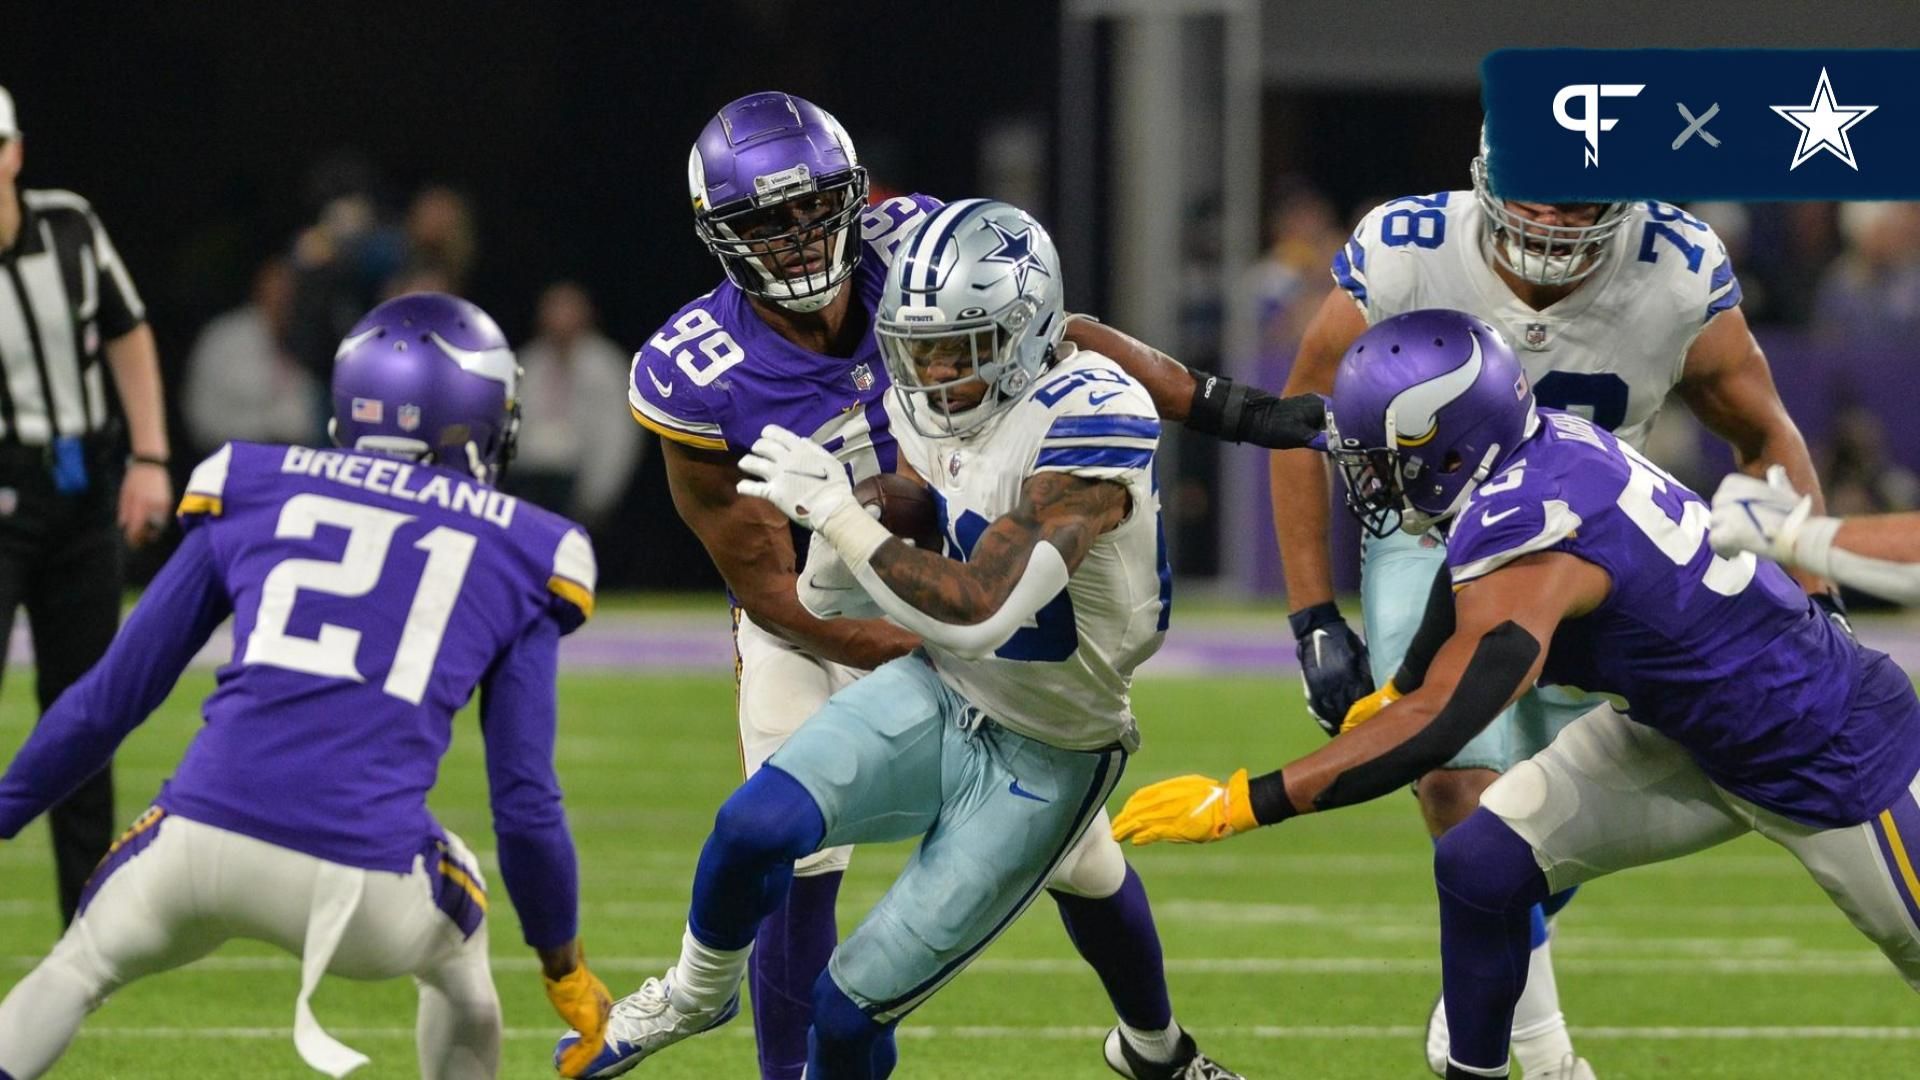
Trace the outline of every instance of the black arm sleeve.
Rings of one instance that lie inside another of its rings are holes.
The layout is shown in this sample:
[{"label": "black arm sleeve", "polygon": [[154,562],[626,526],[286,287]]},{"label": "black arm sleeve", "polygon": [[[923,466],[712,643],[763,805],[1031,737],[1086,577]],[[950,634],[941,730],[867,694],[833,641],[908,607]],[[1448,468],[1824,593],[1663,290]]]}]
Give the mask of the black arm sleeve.
[{"label": "black arm sleeve", "polygon": [[1313,800],[1316,810],[1326,810],[1371,800],[1409,784],[1451,758],[1495,718],[1531,670],[1542,644],[1520,625],[1508,620],[1487,633],[1480,641],[1450,700],[1424,728],[1382,755],[1343,772]]},{"label": "black arm sleeve", "polygon": [[1442,645],[1454,634],[1455,616],[1450,570],[1443,562],[1432,583],[1422,620],[1392,681],[1403,696],[1419,688],[1423,683],[1429,666]]},{"label": "black arm sleeve", "polygon": [[1272,449],[1299,449],[1308,447],[1325,426],[1325,402],[1318,395],[1305,394],[1282,398],[1222,376],[1191,369],[1196,384],[1186,424],[1189,429],[1230,442],[1249,442]]}]

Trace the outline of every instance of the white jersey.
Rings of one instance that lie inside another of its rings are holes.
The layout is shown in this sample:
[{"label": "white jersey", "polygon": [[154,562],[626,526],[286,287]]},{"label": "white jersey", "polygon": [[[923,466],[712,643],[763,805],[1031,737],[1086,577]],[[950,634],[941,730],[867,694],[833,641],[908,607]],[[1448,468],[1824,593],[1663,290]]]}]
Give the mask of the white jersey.
[{"label": "white jersey", "polygon": [[1471,190],[1395,199],[1370,211],[1332,263],[1333,280],[1360,304],[1370,325],[1410,310],[1436,308],[1463,310],[1488,320],[1504,333],[1530,378],[1539,404],[1581,414],[1639,449],[1669,391],[1681,379],[1686,351],[1708,322],[1740,301],[1741,290],[1723,245],[1707,224],[1666,203],[1635,203],[1605,249],[1601,266],[1568,296],[1538,312],[1520,300],[1490,265],[1483,211]]},{"label": "white jersey", "polygon": [[[893,425],[903,459],[927,481],[941,507],[948,556],[964,560],[988,525],[1018,508],[1024,483],[1036,473],[1053,472],[1123,484],[1131,497],[1131,512],[1121,524],[1100,536],[1059,595],[990,657],[972,661],[926,646],[945,683],[1005,728],[1067,749],[1094,749],[1120,742],[1132,750],[1138,741],[1128,695],[1133,671],[1159,648],[1169,622],[1171,587],[1152,466],[1160,425],[1149,393],[1104,355],[1082,349],[1069,354],[983,430],[967,438],[926,439],[901,414]],[[890,408],[903,411],[897,390]]]}]

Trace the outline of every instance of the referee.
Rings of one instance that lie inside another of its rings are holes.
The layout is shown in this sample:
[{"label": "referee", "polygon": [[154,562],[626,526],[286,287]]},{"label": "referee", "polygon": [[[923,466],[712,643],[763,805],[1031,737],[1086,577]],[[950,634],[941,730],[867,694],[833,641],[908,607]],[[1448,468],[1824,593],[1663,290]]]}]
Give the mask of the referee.
[{"label": "referee", "polygon": [[[170,519],[172,498],[167,439],[155,343],[139,296],[101,222],[84,199],[67,191],[18,189],[23,148],[12,97],[0,86],[0,602],[0,632],[11,627],[17,606],[27,608],[37,665],[37,695],[42,712],[104,654],[117,629],[122,589],[120,535],[137,548],[161,534]],[[71,923],[87,877],[109,848],[116,827],[110,768],[92,778],[50,813],[62,916]],[[121,464],[118,420],[106,393],[103,356],[130,436],[132,454]]]}]

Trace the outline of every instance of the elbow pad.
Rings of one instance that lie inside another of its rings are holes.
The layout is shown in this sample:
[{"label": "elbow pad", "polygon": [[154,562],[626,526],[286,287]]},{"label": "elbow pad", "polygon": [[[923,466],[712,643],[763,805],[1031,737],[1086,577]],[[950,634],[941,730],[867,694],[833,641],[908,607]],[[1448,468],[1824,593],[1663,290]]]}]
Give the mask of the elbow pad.
[{"label": "elbow pad", "polygon": [[1493,720],[1520,688],[1541,651],[1540,642],[1515,622],[1506,621],[1487,633],[1480,641],[1450,700],[1426,726],[1397,746],[1340,774],[1313,799],[1316,810],[1325,810],[1367,801],[1409,784],[1448,761]]},{"label": "elbow pad", "polygon": [[796,585],[798,597],[803,607],[817,619],[848,618],[860,619],[880,617],[881,611],[829,543],[816,537],[809,547],[806,561],[798,575]]},{"label": "elbow pad", "polygon": [[868,563],[862,562],[853,571],[854,578],[890,620],[921,637],[929,645],[971,661],[987,657],[1034,619],[1040,609],[1067,587],[1070,575],[1063,556],[1051,542],[1042,541],[1035,546],[1021,577],[999,609],[978,624],[962,625],[948,623],[924,613],[894,593]]}]

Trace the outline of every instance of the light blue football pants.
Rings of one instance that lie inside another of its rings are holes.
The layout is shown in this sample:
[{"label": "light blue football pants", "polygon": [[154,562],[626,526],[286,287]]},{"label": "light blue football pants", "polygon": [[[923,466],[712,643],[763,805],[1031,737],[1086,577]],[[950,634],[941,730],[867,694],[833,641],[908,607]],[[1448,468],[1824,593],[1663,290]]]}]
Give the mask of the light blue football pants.
[{"label": "light blue football pants", "polygon": [[833,955],[827,970],[840,989],[881,1024],[899,1019],[947,983],[1025,910],[1100,811],[1124,770],[1125,750],[1069,751],[1012,732],[985,718],[942,681],[923,653],[890,662],[832,696],[767,762],[795,778],[816,801],[827,827],[822,847],[924,837],[890,889]]}]

